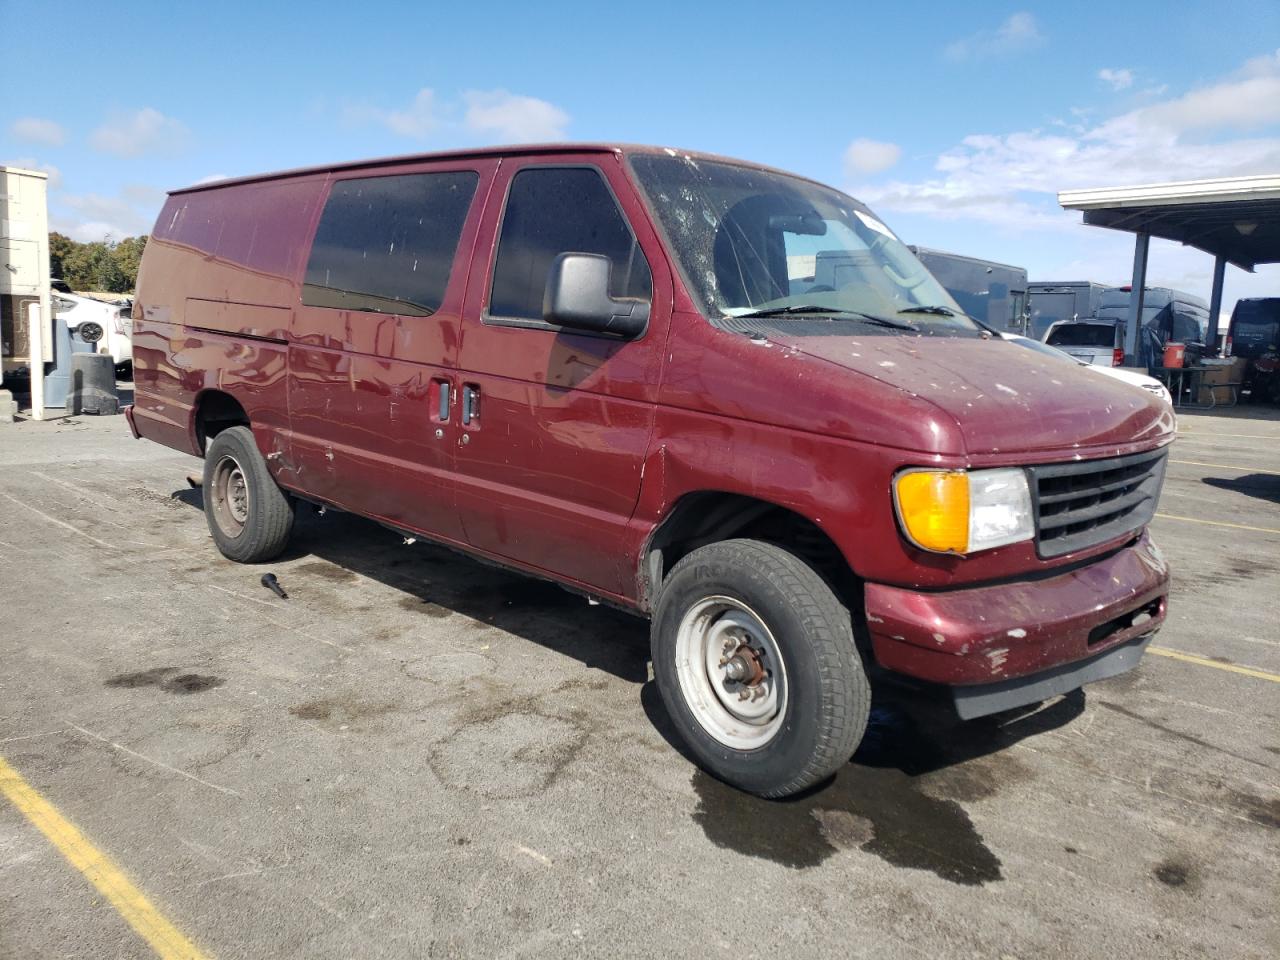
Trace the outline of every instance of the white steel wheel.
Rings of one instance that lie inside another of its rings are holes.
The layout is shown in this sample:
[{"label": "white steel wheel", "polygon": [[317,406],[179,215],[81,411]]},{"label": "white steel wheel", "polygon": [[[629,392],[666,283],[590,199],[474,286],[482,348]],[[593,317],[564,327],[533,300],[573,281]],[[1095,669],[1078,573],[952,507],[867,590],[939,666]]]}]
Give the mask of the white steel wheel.
[{"label": "white steel wheel", "polygon": [[249,492],[244,470],[232,455],[224,455],[217,462],[213,469],[209,494],[212,499],[213,517],[223,534],[229,538],[240,537],[249,516]]},{"label": "white steel wheel", "polygon": [[711,737],[728,747],[743,751],[761,748],[773,740],[784,721],[787,705],[787,679],[785,665],[775,638],[764,620],[743,602],[724,596],[711,596],[691,605],[681,620],[676,635],[676,672],[682,695],[695,719]]}]

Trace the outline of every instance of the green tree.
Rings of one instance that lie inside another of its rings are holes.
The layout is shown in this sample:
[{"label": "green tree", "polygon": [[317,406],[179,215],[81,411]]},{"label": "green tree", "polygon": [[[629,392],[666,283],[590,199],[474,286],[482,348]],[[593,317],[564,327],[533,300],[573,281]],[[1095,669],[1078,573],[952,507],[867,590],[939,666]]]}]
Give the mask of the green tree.
[{"label": "green tree", "polygon": [[49,237],[49,248],[51,271],[52,276],[65,278],[64,261],[79,245],[69,237],[57,232],[50,232]]},{"label": "green tree", "polygon": [[118,242],[111,250],[111,255],[119,271],[120,286],[111,288],[111,292],[129,292],[135,289],[140,262],[148,237],[143,235],[138,237],[129,237]]},{"label": "green tree", "polygon": [[124,275],[112,255],[112,249],[105,240],[77,245],[63,260],[64,278],[74,290],[86,290],[110,292],[120,292],[128,289],[124,282]]}]

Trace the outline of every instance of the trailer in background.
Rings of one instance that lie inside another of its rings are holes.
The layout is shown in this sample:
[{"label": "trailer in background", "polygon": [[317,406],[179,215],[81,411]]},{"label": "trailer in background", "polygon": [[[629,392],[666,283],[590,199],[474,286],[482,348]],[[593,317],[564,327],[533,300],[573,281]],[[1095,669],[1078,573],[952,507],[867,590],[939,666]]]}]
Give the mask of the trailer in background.
[{"label": "trailer in background", "polygon": [[1109,288],[1104,284],[1088,281],[1068,281],[1064,282],[1033,282],[1029,284],[1030,318],[1026,335],[1038,340],[1043,340],[1050,326],[1059,321],[1096,317],[1100,306],[1102,293]]},{"label": "trailer in background", "polygon": [[909,247],[967,314],[1001,332],[1024,333],[1028,319],[1028,272],[1023,268],[918,246]]}]

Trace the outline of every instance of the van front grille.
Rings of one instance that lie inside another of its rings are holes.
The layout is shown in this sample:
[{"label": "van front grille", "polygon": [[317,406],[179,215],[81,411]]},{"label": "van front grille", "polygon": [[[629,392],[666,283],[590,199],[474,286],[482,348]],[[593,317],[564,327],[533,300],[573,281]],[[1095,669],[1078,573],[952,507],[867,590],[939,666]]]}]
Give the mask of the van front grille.
[{"label": "van front grille", "polygon": [[1167,449],[1114,458],[1028,467],[1035,501],[1037,554],[1042,558],[1056,557],[1103,543],[1139,529],[1152,520],[1163,481]]}]

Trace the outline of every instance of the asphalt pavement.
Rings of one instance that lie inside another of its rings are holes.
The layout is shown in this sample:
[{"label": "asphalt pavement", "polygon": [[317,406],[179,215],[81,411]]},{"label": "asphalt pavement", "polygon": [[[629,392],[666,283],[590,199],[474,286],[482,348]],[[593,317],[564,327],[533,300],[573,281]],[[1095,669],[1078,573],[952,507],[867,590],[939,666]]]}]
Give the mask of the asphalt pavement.
[{"label": "asphalt pavement", "polygon": [[[917,703],[879,702],[865,746],[830,785],[792,802],[768,803],[739,794],[702,775],[680,751],[649,676],[646,623],[559,590],[393,534],[351,515],[305,513],[287,556],[266,567],[239,567],[216,554],[189,474],[198,461],[129,437],[122,417],[0,425],[0,784],[0,944],[0,957],[303,957],[1101,957],[1271,958],[1280,954],[1280,416],[1240,407],[1213,415],[1183,413],[1153,534],[1176,571],[1168,623],[1137,671],[1026,712],[963,725]],[[258,582],[270,570],[290,596],[280,600]]]}]

